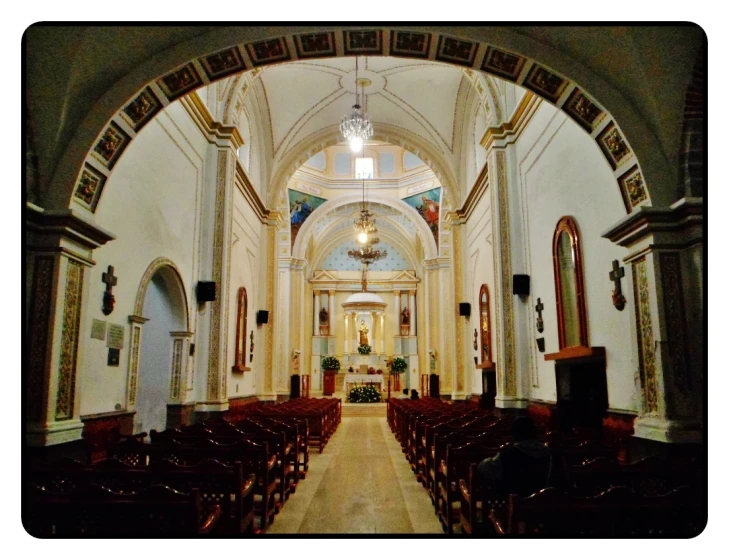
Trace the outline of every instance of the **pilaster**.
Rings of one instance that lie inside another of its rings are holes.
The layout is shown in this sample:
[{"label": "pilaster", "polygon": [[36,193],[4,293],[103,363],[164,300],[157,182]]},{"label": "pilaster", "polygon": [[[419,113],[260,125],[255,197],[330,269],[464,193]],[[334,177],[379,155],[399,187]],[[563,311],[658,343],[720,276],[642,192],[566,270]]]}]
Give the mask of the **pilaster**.
[{"label": "pilaster", "polygon": [[493,255],[494,260],[495,300],[496,319],[494,324],[496,337],[497,389],[496,406],[502,408],[512,408],[517,398],[516,368],[515,361],[514,312],[512,289],[513,273],[512,265],[511,230],[507,160],[506,150],[493,148],[489,154],[489,168],[496,170],[495,177],[491,177],[491,205],[495,227],[493,229],[494,246]]},{"label": "pilaster", "polygon": [[703,292],[704,265],[703,260],[703,200],[699,198],[683,198],[668,208],[641,207],[604,233],[603,237],[631,250],[622,262],[630,265],[636,307],[633,311],[635,315],[640,366],[641,412],[635,423],[635,437],[669,443],[701,443],[703,419],[702,398],[704,379],[703,340],[704,309]]},{"label": "pilaster", "polygon": [[26,396],[26,442],[33,446],[44,446],[62,443],[80,438],[83,426],[79,417],[78,394],[76,390],[77,359],[81,342],[79,331],[84,310],[83,299],[88,290],[90,270],[95,264],[92,258],[93,250],[111,240],[114,236],[71,210],[56,212],[47,212],[33,204],[27,204],[25,213],[27,237],[26,248],[27,282],[30,286],[26,308],[28,320]]}]

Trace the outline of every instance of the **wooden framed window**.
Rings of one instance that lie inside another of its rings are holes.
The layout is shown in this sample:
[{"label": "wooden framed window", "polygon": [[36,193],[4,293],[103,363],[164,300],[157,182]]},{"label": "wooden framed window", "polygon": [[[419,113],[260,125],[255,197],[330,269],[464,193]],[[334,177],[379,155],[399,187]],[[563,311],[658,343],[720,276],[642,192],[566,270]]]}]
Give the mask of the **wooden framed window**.
[{"label": "wooden framed window", "polygon": [[237,313],[236,332],[235,357],[235,363],[233,367],[233,372],[242,372],[251,370],[246,365],[246,342],[247,322],[248,302],[246,289],[242,286],[238,291]]},{"label": "wooden framed window", "polygon": [[480,344],[481,368],[493,367],[493,351],[491,337],[490,304],[490,296],[487,284],[482,284],[480,289],[479,298],[479,318]]}]

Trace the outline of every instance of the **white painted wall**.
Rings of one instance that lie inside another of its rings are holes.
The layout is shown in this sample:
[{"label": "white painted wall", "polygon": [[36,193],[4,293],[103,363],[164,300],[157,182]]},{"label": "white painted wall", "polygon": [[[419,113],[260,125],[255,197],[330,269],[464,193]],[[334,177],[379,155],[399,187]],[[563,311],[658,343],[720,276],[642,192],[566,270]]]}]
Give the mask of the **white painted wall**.
[{"label": "white painted wall", "polygon": [[493,331],[495,327],[494,302],[495,287],[494,280],[492,223],[490,191],[486,189],[466,224],[467,253],[468,294],[471,305],[471,316],[468,325],[467,339],[469,340],[469,357],[467,361],[469,365],[471,393],[476,394],[482,393],[482,383],[481,370],[474,367],[473,356],[478,357],[480,364],[480,350],[473,350],[473,332],[475,328],[479,332],[479,344],[480,344],[479,313],[479,295],[481,284],[487,284],[490,294],[490,308],[492,328],[491,344],[492,348],[496,341]]},{"label": "white painted wall", "polygon": [[[199,202],[203,181],[204,158],[207,142],[179,103],[174,103],[145,127],[116,164],[102,194],[96,213],[96,222],[116,236],[115,240],[94,251],[95,267],[90,271],[86,310],[81,326],[78,355],[77,389],[80,393],[80,411],[81,415],[114,410],[115,404],[125,402],[130,330],[128,316],[134,313],[134,304],[141,278],[150,263],[161,256],[172,260],[181,272],[190,310],[194,305],[194,286],[196,281],[197,239],[199,235]],[[90,339],[91,319],[99,319],[125,326],[125,340],[118,367],[108,367],[105,342]],[[110,264],[119,282],[113,289],[116,300],[115,310],[108,316],[101,314],[102,296],[105,287],[100,278]],[[195,318],[190,329],[195,330]]]},{"label": "white painted wall", "polygon": [[[263,330],[257,327],[255,319],[256,310],[265,308],[260,301],[265,301],[265,284],[259,280],[259,273],[261,269],[265,270],[265,254],[261,254],[261,237],[264,233],[263,226],[238,188],[234,192],[233,226],[230,273],[228,340],[228,352],[226,373],[228,377],[227,388],[229,397],[252,395],[264,389],[256,384],[264,366],[264,352],[265,346],[262,334]],[[235,353],[237,310],[237,296],[239,287],[245,287],[248,295],[248,305],[246,343],[246,364],[252,370],[244,373],[232,373],[232,368],[235,362]],[[250,331],[254,332],[254,353],[253,361],[249,361],[250,353]]]},{"label": "white painted wall", "polygon": [[[620,313],[613,307],[611,297],[613,284],[608,277],[612,262],[615,258],[621,262],[627,251],[600,237],[602,233],[625,215],[625,209],[610,168],[595,144],[581,128],[565,115],[546,103],[542,103],[534,117],[516,143],[515,154],[517,184],[512,187],[519,190],[520,214],[512,219],[512,228],[518,228],[517,236],[526,241],[518,256],[526,265],[525,272],[531,276],[531,295],[527,298],[514,298],[515,314],[526,313],[527,333],[521,333],[519,372],[528,376],[529,397],[551,401],[556,401],[554,362],[547,362],[536,348],[535,338],[540,336],[535,327],[536,315],[534,308],[539,297],[545,307],[543,312],[546,353],[558,351],[557,317],[552,259],[552,238],[557,223],[562,216],[573,215],[580,230],[589,331],[589,341],[592,346],[605,346],[607,354],[607,376],[609,407],[637,411],[636,379],[638,368],[637,349],[635,343],[634,304],[628,269],[623,280],[623,292],[627,300],[626,308]],[[531,354],[531,359],[524,359],[524,353]]]}]

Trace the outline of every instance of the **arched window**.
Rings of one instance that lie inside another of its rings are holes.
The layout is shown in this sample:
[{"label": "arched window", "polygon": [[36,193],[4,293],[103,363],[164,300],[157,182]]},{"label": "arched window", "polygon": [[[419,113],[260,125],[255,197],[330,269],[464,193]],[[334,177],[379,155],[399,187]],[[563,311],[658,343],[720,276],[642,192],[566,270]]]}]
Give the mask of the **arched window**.
[{"label": "arched window", "polygon": [[235,362],[232,371],[239,372],[247,371],[251,368],[246,367],[246,343],[247,321],[247,312],[248,308],[247,293],[245,288],[241,287],[238,291],[237,320],[236,327]]},{"label": "arched window", "polygon": [[575,220],[569,216],[559,219],[553,238],[553,259],[556,296],[559,343],[560,351],[568,348],[589,346],[588,335],[586,306],[579,234]]},{"label": "arched window", "polygon": [[480,346],[481,361],[484,368],[493,363],[492,354],[491,332],[490,311],[490,297],[488,288],[486,284],[482,284],[479,295],[479,314],[480,336],[481,345]]}]

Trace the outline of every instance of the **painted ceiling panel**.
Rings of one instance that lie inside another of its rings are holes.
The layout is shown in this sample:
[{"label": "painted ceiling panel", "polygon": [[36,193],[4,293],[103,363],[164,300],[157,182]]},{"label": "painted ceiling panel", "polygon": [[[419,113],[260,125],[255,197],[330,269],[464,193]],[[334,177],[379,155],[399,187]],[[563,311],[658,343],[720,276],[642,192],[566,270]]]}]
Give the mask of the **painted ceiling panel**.
[{"label": "painted ceiling panel", "polygon": [[262,73],[260,78],[265,86],[271,117],[274,140],[274,148],[277,152],[289,132],[306,113],[311,111],[323,99],[340,89],[338,76],[333,69],[326,71],[315,70],[309,65],[292,64],[275,66]]},{"label": "painted ceiling panel", "polygon": [[387,74],[387,90],[403,100],[434,127],[446,145],[452,150],[453,125],[456,97],[462,74],[460,69],[452,66],[444,65],[431,65],[425,68],[414,68],[410,70]]}]

